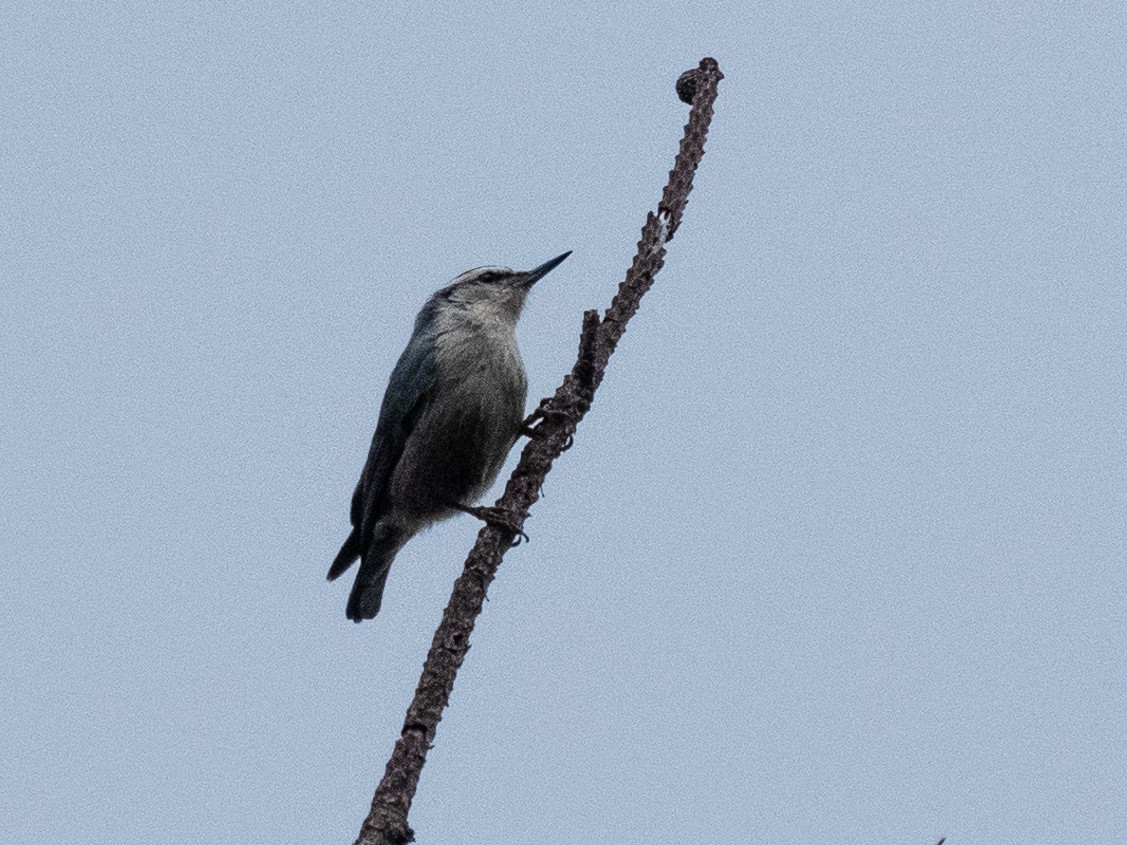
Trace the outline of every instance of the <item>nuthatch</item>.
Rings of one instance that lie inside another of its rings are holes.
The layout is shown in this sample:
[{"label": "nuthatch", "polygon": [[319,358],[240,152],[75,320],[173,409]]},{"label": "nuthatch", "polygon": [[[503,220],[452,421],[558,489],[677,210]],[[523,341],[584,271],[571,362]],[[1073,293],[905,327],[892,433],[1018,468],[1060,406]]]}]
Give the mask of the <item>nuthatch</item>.
[{"label": "nuthatch", "polygon": [[351,502],[351,531],[327,573],[330,581],[342,575],[358,557],[361,562],[347,606],[347,617],[357,622],[377,616],[391,563],[402,546],[422,528],[470,507],[492,484],[522,427],[528,383],[516,341],[515,327],[532,285],[570,256],[569,252],[525,273],[492,266],[470,270],[433,295],[418,313],[412,335],[390,376],[369,453]]}]

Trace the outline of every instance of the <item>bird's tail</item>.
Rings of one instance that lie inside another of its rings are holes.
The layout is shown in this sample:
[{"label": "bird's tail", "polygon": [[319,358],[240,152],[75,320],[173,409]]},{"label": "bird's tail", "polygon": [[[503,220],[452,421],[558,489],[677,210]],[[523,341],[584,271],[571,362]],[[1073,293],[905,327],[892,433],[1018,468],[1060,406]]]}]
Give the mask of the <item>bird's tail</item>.
[{"label": "bird's tail", "polygon": [[359,528],[354,528],[346,540],[332,563],[328,572],[327,579],[331,582],[348,570],[360,555]]},{"label": "bird's tail", "polygon": [[378,527],[375,532],[372,541],[362,555],[361,563],[348,602],[346,614],[348,618],[358,622],[376,617],[380,609],[384,590],[390,567],[397,553],[410,536],[389,527]]}]

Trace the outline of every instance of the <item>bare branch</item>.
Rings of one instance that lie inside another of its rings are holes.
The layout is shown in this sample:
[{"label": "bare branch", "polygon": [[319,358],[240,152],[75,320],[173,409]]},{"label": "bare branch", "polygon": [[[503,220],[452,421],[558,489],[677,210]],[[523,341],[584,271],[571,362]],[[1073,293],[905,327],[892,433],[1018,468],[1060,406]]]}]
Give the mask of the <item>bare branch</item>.
[{"label": "bare branch", "polygon": [[511,525],[487,524],[481,530],[437,629],[414,698],[409,706],[403,728],[355,845],[403,845],[414,840],[407,818],[427,753],[451,693],[457,672],[469,650],[469,638],[505,551],[514,543],[555,459],[570,446],[576,427],[591,405],[609,359],[664,260],[665,246],[679,226],[703,151],[721,72],[714,58],[706,58],[677,81],[677,94],[692,106],[680,148],[656,214],[649,212],[633,262],[602,320],[594,310],[584,314],[577,361],[553,396],[543,400],[527,423],[536,426],[496,507],[515,516]]}]

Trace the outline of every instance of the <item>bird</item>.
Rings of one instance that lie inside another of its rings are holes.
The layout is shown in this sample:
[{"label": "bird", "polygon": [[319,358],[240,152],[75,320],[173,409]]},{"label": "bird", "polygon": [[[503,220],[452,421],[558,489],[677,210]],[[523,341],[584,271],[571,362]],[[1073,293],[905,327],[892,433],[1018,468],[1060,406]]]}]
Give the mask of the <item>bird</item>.
[{"label": "bird", "polygon": [[328,581],[336,580],[358,560],[360,564],[346,607],[346,618],[359,622],[378,615],[389,570],[398,551],[420,530],[464,510],[479,516],[489,510],[471,507],[492,484],[522,429],[528,382],[514,332],[531,286],[569,257],[570,250],[526,272],[502,267],[481,267],[464,272],[429,298],[416,317],[413,332],[389,379],[366,461],[352,497],[350,513],[351,530],[328,570]]}]

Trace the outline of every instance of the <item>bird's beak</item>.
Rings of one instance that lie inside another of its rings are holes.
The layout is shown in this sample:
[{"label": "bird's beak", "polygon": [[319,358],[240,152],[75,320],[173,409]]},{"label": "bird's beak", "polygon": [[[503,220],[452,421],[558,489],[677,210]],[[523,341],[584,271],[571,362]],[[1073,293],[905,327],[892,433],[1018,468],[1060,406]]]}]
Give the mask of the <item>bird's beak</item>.
[{"label": "bird's beak", "polygon": [[523,282],[525,288],[530,288],[540,279],[560,264],[571,255],[571,250],[535,268],[527,273]]}]

